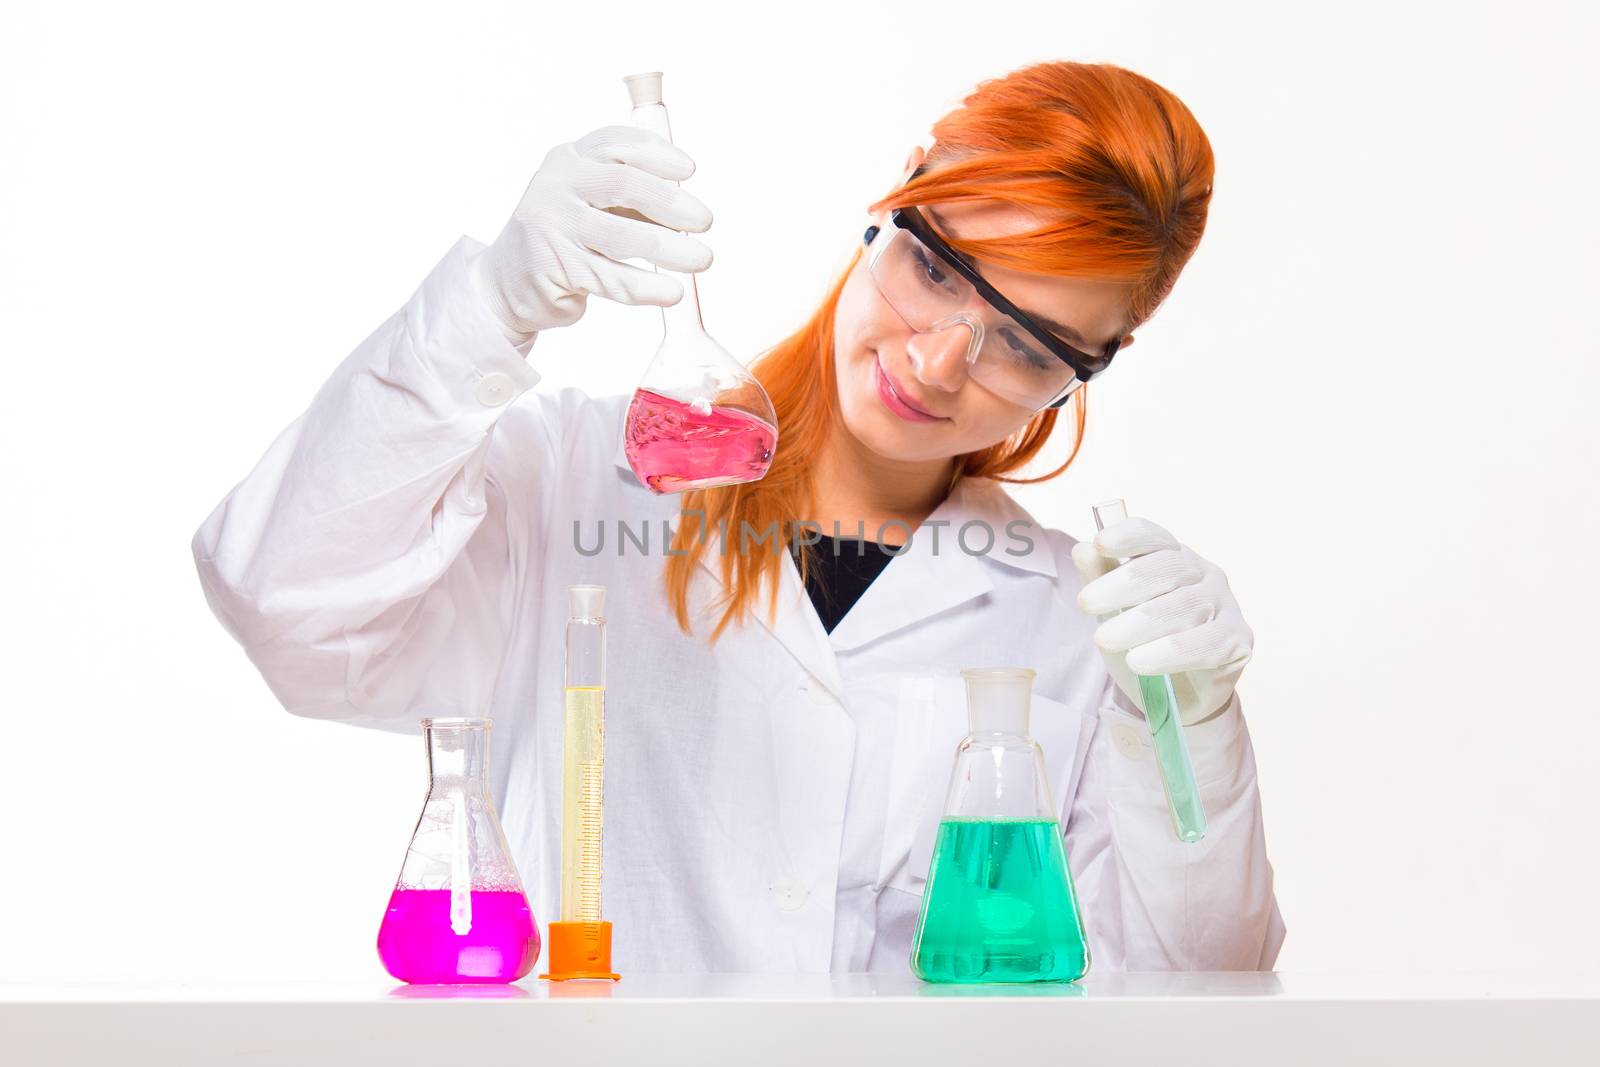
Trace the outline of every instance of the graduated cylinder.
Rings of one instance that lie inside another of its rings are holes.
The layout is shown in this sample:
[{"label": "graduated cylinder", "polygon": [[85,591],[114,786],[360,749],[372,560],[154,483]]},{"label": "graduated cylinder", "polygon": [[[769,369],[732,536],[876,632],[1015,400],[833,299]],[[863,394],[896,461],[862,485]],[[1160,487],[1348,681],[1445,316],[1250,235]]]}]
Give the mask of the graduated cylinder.
[{"label": "graduated cylinder", "polygon": [[566,633],[566,669],[564,691],[562,858],[560,920],[550,924],[548,973],[545,977],[557,980],[580,978],[618,978],[611,968],[611,924],[602,919],[605,652],[604,587],[591,585],[569,586],[569,617]]}]

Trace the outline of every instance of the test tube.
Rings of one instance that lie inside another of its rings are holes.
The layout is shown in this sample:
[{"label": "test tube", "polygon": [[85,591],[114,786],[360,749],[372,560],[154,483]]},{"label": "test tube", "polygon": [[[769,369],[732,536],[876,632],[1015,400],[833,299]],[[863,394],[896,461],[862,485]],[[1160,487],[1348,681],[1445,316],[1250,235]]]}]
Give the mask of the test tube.
[{"label": "test tube", "polygon": [[[1171,675],[1155,676],[1137,676],[1147,724],[1150,730],[1158,768],[1177,837],[1185,843],[1196,843],[1205,836],[1206,820],[1184,734]],[[1093,513],[1097,532],[1128,517],[1125,501],[1118,499],[1094,506]],[[1127,559],[1118,559],[1118,565],[1126,563]]]}]

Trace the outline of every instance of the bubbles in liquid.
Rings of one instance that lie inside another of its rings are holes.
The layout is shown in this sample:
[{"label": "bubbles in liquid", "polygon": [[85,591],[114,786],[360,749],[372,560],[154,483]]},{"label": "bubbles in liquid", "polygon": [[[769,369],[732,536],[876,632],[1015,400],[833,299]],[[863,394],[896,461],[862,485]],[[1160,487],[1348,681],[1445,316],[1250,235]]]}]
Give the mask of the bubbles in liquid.
[{"label": "bubbles in liquid", "polygon": [[652,492],[667,493],[756,480],[765,475],[772,459],[777,435],[774,426],[740,409],[713,405],[708,402],[687,403],[642,388],[635,393],[627,415],[624,448],[632,469]]}]

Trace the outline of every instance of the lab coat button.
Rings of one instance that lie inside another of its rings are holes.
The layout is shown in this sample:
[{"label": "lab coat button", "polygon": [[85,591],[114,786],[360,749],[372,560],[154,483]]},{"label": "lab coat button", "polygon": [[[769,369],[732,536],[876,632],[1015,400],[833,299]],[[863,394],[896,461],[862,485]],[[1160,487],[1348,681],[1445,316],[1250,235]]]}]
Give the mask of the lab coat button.
[{"label": "lab coat button", "polygon": [[503,405],[511,399],[514,390],[512,379],[504,373],[496,372],[484,376],[477,384],[475,391],[476,399],[485,406],[494,407]]},{"label": "lab coat button", "polygon": [[1111,729],[1111,737],[1113,745],[1120,754],[1126,758],[1133,760],[1141,759],[1144,754],[1144,748],[1142,740],[1136,727],[1126,724],[1116,724]]},{"label": "lab coat button", "polygon": [[780,911],[789,912],[798,911],[804,906],[809,895],[808,890],[793,879],[784,878],[777,881],[769,888],[776,906]]}]

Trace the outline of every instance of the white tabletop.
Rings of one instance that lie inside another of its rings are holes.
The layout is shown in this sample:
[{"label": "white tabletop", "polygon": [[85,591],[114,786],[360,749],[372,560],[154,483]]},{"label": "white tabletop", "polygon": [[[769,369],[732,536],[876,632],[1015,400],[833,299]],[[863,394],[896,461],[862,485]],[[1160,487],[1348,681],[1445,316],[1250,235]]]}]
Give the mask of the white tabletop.
[{"label": "white tabletop", "polygon": [[179,984],[0,985],[0,1030],[7,1063],[320,1064],[450,1062],[464,1065],[569,1062],[795,1064],[880,1063],[910,1056],[927,1063],[1119,1063],[1360,1064],[1600,1064],[1600,974],[1401,975],[1195,974],[1092,975],[1080,985],[933,986],[906,976],[629,975],[618,983],[546,983],[531,979],[511,987],[411,987],[388,984],[258,984],[212,981]]}]

